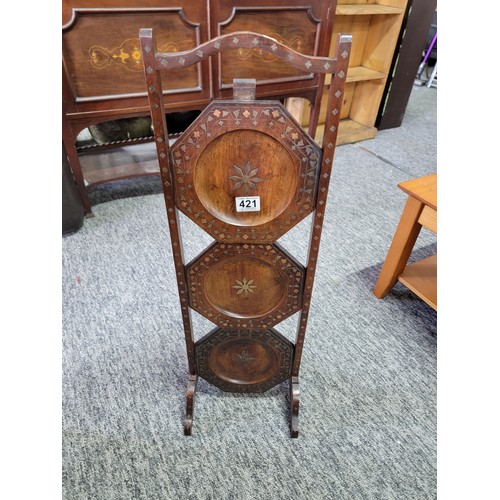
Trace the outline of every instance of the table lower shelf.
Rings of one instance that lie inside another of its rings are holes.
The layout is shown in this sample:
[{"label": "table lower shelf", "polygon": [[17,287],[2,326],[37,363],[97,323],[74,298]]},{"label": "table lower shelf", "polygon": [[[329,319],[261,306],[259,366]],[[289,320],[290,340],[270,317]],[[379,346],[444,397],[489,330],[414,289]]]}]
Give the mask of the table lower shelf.
[{"label": "table lower shelf", "polygon": [[398,277],[398,281],[408,288],[435,310],[437,311],[437,254],[407,266],[402,274]]},{"label": "table lower shelf", "polygon": [[153,142],[139,144],[129,145],[113,149],[104,150],[100,153],[92,154],[85,154],[80,156],[80,162],[86,186],[91,186],[114,180],[124,179],[137,176],[150,175],[159,175],[160,173],[155,145]]}]

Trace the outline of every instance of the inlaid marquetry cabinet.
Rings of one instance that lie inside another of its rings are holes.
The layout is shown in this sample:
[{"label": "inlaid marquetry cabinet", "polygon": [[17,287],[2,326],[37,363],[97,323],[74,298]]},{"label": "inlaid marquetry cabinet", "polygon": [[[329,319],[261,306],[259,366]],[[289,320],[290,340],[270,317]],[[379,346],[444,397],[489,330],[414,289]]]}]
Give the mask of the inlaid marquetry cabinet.
[{"label": "inlaid marquetry cabinet", "polygon": [[[62,40],[63,60],[63,112],[67,117],[67,125],[63,129],[63,138],[87,215],[91,214],[91,206],[86,192],[91,185],[82,171],[75,142],[79,132],[90,125],[111,120],[149,115],[147,96],[143,84],[143,67],[138,36],[139,29],[147,25],[160,33],[158,43],[163,52],[182,52],[218,36],[240,31],[254,31],[269,36],[301,53],[317,56],[328,55],[332,31],[336,0],[125,0],[63,0]],[[311,129],[315,128],[322,91],[318,74],[297,71],[270,54],[236,47],[236,50],[204,60],[175,74],[169,79],[162,97],[167,112],[204,109],[213,98],[224,98],[232,95],[233,78],[255,78],[257,82],[256,98],[272,97],[280,100],[294,95],[306,99],[312,104]],[[109,172],[100,182],[139,174],[135,171]]]}]

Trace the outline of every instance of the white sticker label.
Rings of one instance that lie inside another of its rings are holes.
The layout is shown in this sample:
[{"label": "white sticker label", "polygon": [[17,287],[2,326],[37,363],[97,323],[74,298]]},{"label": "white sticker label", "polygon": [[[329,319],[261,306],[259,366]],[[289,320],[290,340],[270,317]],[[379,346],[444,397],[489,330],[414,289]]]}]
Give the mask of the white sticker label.
[{"label": "white sticker label", "polygon": [[235,197],[236,209],[237,212],[247,212],[260,211],[260,196],[250,196],[246,197]]}]

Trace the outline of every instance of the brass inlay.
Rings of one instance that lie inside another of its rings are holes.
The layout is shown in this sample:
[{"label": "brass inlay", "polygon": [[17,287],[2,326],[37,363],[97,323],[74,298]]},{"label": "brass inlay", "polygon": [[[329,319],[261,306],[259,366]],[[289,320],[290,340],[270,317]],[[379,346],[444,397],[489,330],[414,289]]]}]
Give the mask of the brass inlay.
[{"label": "brass inlay", "polygon": [[236,357],[237,362],[242,365],[248,365],[252,363],[255,359],[246,349],[243,349],[240,354],[237,354]]},{"label": "brass inlay", "polygon": [[249,294],[250,293],[254,293],[253,289],[257,287],[254,283],[253,279],[247,281],[245,277],[241,280],[243,281],[237,280],[236,281],[237,284],[232,287],[233,288],[238,290],[237,295],[243,294],[246,298]]},{"label": "brass inlay", "polygon": [[258,172],[259,168],[252,169],[248,160],[243,170],[239,167],[237,165],[233,165],[233,169],[235,170],[235,174],[229,177],[235,184],[233,188],[235,191],[243,187],[243,192],[246,196],[251,189],[256,190],[257,188],[256,184],[262,182],[263,182],[263,178],[255,177]]},{"label": "brass inlay", "polygon": [[[273,62],[278,60],[280,58],[273,53],[278,49],[276,45],[271,46],[272,53],[262,49],[258,48],[259,43],[258,39],[254,39],[252,44],[256,47],[252,49],[241,48],[237,49],[237,56],[241,61],[253,56],[259,59],[263,62]],[[298,52],[302,52],[304,44],[304,41],[302,37],[298,35],[293,35],[288,39],[283,38],[279,33],[268,33],[266,34],[284,45]]]},{"label": "brass inlay", "polygon": [[[143,71],[142,56],[140,46],[140,42],[138,38],[130,38],[122,42],[119,46],[112,49],[108,49],[98,45],[94,45],[89,49],[89,53],[92,66],[97,69],[104,69],[114,64],[124,68],[129,71]],[[159,51],[164,52],[178,52],[178,47],[174,42],[169,42],[159,47]]]}]

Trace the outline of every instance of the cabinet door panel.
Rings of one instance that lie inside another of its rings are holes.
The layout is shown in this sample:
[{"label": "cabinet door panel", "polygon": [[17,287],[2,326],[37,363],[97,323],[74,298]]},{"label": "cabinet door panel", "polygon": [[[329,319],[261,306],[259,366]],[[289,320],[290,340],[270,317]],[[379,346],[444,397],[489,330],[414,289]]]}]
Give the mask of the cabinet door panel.
[{"label": "cabinet door panel", "polygon": [[[203,1],[195,0],[192,4],[197,4],[200,9],[193,19],[189,17],[192,13],[192,5],[186,14],[181,1],[151,0],[144,2],[124,1],[70,0],[63,5],[63,36],[62,41],[63,69],[68,110],[74,113],[85,113],[110,110],[125,110],[124,115],[131,109],[147,108],[147,97],[144,79],[144,72],[138,36],[140,28],[151,27],[158,33],[158,48],[163,51],[178,52],[190,49],[208,40],[208,15]],[[165,103],[208,100],[210,96],[209,61],[204,61],[199,64],[178,72],[171,72],[164,80]]]},{"label": "cabinet door panel", "polygon": [[[160,34],[158,38],[158,49],[167,52],[179,52],[196,46],[196,29],[185,25],[176,12],[166,11],[147,13],[82,13],[78,16],[74,25],[63,37],[63,48],[67,69],[71,75],[76,99],[85,99],[118,96],[127,94],[146,95],[142,62],[138,35],[140,27],[152,27]],[[192,66],[180,73],[176,72],[164,83],[168,90],[180,89],[192,90],[199,86],[198,67]]]},{"label": "cabinet door panel", "polygon": [[[212,37],[240,31],[252,31],[269,36],[299,52],[317,56],[327,54],[336,0],[323,2],[316,0],[305,2],[275,0],[274,2],[241,0],[239,1],[217,0],[212,3],[211,33]],[[258,86],[257,91],[258,95],[265,95],[268,91],[272,92],[281,85],[281,89],[289,93],[293,89],[305,88],[314,89],[318,83],[318,78],[304,68],[303,72],[290,67],[287,63],[257,49],[239,49],[226,53],[214,61],[214,88],[218,95],[227,96],[234,78],[256,78]],[[329,7],[331,17],[327,16]],[[328,44],[324,43],[328,36]]]},{"label": "cabinet door panel", "polygon": [[[269,36],[299,52],[313,55],[317,53],[316,39],[317,25],[307,14],[307,10],[282,12],[278,17],[275,12],[238,11],[231,22],[220,28],[220,33],[223,35],[237,31],[251,31],[260,32]],[[224,53],[221,58],[222,64],[222,70],[221,74],[223,87],[231,85],[234,78],[254,78],[261,81],[278,80],[294,77],[305,78],[312,78],[312,74],[295,69],[275,56],[259,49],[237,49],[237,50]]]}]

